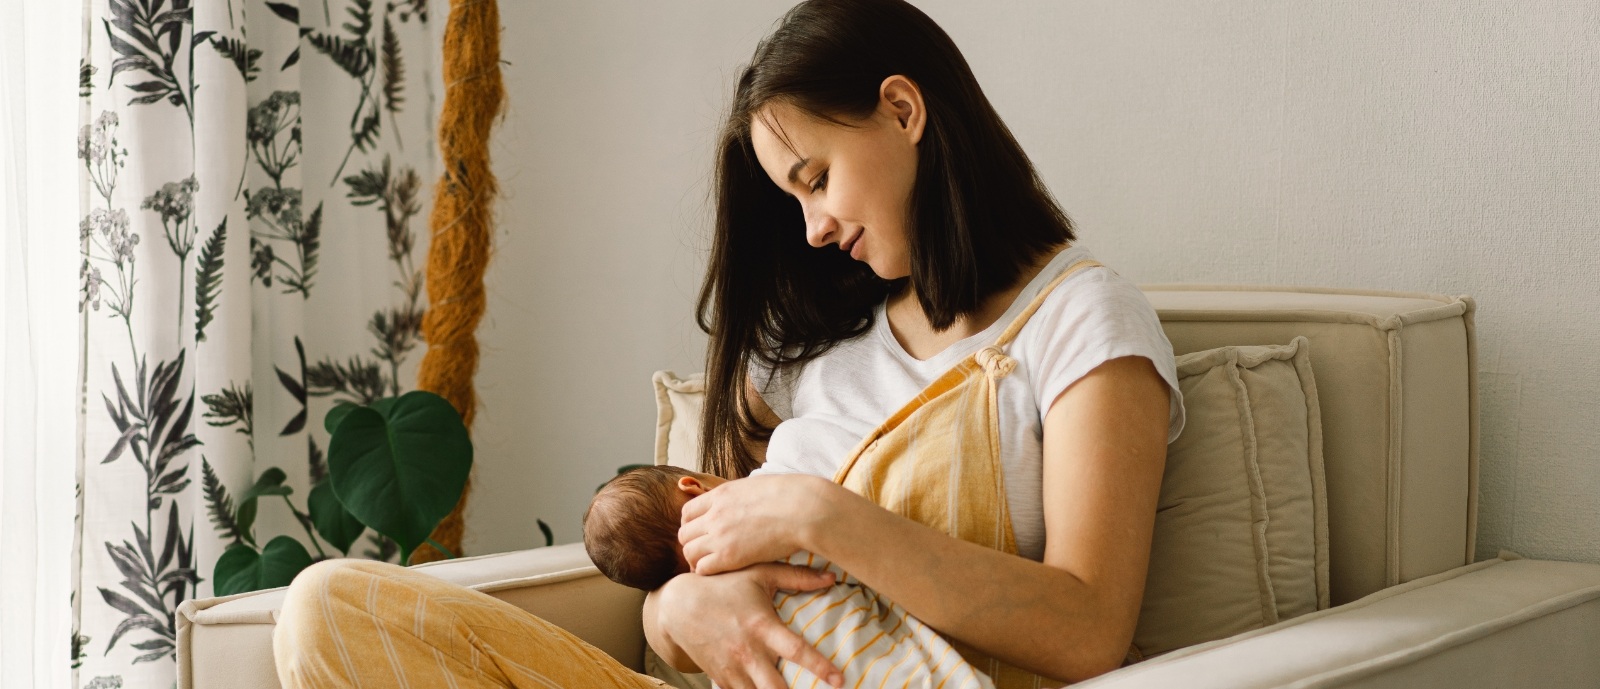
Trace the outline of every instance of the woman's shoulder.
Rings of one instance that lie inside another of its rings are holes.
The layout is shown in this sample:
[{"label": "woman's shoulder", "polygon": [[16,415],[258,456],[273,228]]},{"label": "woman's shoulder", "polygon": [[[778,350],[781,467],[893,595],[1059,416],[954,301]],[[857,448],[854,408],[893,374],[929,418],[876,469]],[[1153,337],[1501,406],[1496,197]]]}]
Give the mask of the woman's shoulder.
[{"label": "woman's shoulder", "polygon": [[1041,410],[1045,410],[1062,391],[1098,365],[1113,358],[1132,355],[1148,358],[1172,391],[1172,440],[1184,423],[1173,348],[1152,304],[1138,285],[1109,266],[1101,265],[1082,270],[1061,282],[1042,302],[1039,309],[1018,335],[1014,354],[1027,370]]},{"label": "woman's shoulder", "polygon": [[[1109,321],[1132,321],[1148,325],[1158,323],[1154,309],[1140,288],[1109,265],[1100,261],[1083,245],[1073,245],[1060,253],[1034,281],[1043,284],[1083,263],[1087,263],[1062,280],[1044,299],[1034,317],[1047,320],[1069,318],[1076,322]],[[1037,328],[1055,335],[1068,336],[1074,334],[1070,329],[1065,331],[1059,328]]]},{"label": "woman's shoulder", "polygon": [[1155,358],[1170,358],[1172,349],[1153,306],[1136,284],[1107,267],[1096,266],[1064,279],[1044,300],[1017,337],[1018,357],[1048,367],[1049,360],[1054,360],[1057,367],[1071,363],[1062,358],[1086,365],[1094,363],[1086,359],[1126,352],[1145,353]]}]

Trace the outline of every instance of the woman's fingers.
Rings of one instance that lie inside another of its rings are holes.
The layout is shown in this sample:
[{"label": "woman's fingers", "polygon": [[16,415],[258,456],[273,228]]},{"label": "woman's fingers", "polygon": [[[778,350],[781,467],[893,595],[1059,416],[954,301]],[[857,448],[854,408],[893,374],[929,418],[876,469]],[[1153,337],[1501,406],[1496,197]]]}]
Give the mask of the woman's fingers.
[{"label": "woman's fingers", "polygon": [[[780,624],[775,624],[765,629],[766,645],[781,658],[804,668],[834,687],[841,687],[843,682],[842,674],[827,657],[823,656],[817,649],[788,627]],[[773,674],[778,677],[779,688],[784,687],[782,677],[774,669]]]},{"label": "woman's fingers", "polygon": [[689,563],[691,572],[704,576],[709,576],[709,572],[704,569],[708,566],[705,560],[711,557],[707,548],[703,547],[704,539],[700,539],[684,545],[683,550],[685,560]]},{"label": "woman's fingers", "polygon": [[705,538],[708,534],[710,519],[690,521],[693,519],[689,510],[698,503],[704,502],[709,493],[687,502],[684,506],[678,536],[679,543],[683,546],[683,550],[686,561],[690,564],[691,570],[698,573],[697,564],[700,558],[704,557],[710,550],[709,539]]},{"label": "woman's fingers", "polygon": [[680,525],[678,532],[678,539],[680,543],[687,544],[696,538],[706,535],[708,528],[707,524],[709,520],[701,520],[693,522],[685,521]]},{"label": "woman's fingers", "polygon": [[778,564],[760,566],[759,579],[767,588],[770,595],[778,590],[784,590],[801,592],[821,589],[836,583],[836,579],[832,571],[813,569],[797,565]]},{"label": "woman's fingers", "polygon": [[[770,667],[776,664],[772,654],[796,664],[835,687],[842,686],[843,678],[839,670],[813,646],[781,622],[775,614],[765,620],[753,641],[762,645],[767,652],[762,654]],[[825,588],[836,583],[832,572],[785,564],[767,564],[754,567],[757,580],[765,586],[769,595],[779,590],[807,591]],[[780,689],[784,686],[781,675],[772,667],[771,674],[777,681]]]},{"label": "woman's fingers", "polygon": [[835,579],[830,572],[777,563],[763,563],[720,576],[683,576],[674,578],[662,589],[659,609],[660,629],[670,635],[691,658],[721,686],[731,689],[783,689],[783,680],[777,669],[779,658],[787,659],[823,678],[838,675],[829,662],[780,622],[771,600],[777,590],[808,591],[830,586]]},{"label": "woman's fingers", "polygon": [[762,663],[759,659],[754,659],[745,669],[749,676],[752,685],[760,689],[787,689],[787,685],[781,674],[776,670],[776,660],[770,660]]},{"label": "woman's fingers", "polygon": [[711,508],[713,494],[709,492],[687,501],[683,506],[681,513],[681,521],[685,524],[702,515]]}]

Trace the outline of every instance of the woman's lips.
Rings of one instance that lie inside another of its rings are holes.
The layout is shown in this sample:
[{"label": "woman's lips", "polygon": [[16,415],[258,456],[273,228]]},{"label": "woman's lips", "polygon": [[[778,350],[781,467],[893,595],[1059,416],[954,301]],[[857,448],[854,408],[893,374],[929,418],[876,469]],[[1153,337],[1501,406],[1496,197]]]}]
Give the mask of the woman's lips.
[{"label": "woman's lips", "polygon": [[863,235],[859,235],[850,243],[849,254],[853,260],[861,260],[860,250],[863,238]]}]

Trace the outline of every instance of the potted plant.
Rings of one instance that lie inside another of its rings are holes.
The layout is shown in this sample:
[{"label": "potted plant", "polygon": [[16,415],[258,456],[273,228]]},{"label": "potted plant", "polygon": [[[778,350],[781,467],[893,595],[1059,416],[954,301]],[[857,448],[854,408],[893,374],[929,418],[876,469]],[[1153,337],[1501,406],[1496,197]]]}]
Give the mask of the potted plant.
[{"label": "potted plant", "polygon": [[[214,520],[228,521],[236,540],[217,561],[213,577],[214,594],[220,596],[286,585],[303,569],[328,556],[315,535],[347,555],[351,546],[369,528],[392,540],[399,548],[400,562],[405,565],[418,547],[426,542],[451,558],[456,555],[429,538],[434,528],[451,512],[464,490],[473,460],[473,446],[459,414],[450,403],[434,393],[420,390],[374,401],[369,407],[343,401],[327,412],[324,425],[331,435],[325,476],[311,487],[302,513],[289,498],[293,493],[282,470],[274,468],[265,471],[234,507],[206,465],[206,489]],[[314,558],[296,538],[282,534],[261,546],[251,532],[260,499],[280,495],[304,528],[319,557]]]}]

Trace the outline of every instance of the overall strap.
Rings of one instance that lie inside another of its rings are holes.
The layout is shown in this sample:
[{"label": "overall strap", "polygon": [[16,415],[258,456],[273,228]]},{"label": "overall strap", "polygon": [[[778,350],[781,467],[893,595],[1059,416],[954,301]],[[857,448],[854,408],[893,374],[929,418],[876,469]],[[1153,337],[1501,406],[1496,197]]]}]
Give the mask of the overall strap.
[{"label": "overall strap", "polygon": [[1056,286],[1081,268],[1104,265],[1092,259],[1081,259],[1067,268],[1043,288],[1040,292],[1006,329],[992,346],[996,348],[1003,348],[1011,342]]}]

